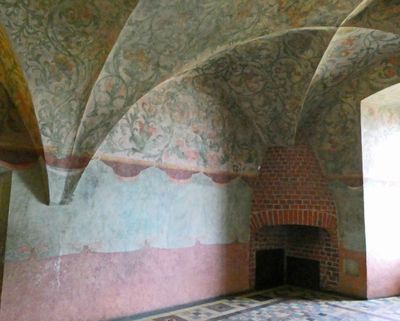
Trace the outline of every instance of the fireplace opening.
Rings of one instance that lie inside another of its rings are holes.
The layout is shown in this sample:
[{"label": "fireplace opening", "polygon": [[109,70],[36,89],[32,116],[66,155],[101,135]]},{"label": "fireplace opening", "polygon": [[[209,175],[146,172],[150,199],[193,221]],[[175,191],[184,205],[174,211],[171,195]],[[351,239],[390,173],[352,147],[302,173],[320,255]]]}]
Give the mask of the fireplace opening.
[{"label": "fireplace opening", "polygon": [[319,261],[310,259],[299,258],[295,257],[286,257],[286,276],[287,284],[305,288],[308,288],[316,290],[320,290],[320,265]]},{"label": "fireplace opening", "polygon": [[284,249],[274,249],[270,250],[260,250],[256,252],[256,273],[255,288],[258,290],[276,287],[286,284],[306,288],[318,290],[320,289],[320,263],[316,260],[285,256],[285,252]]},{"label": "fireplace opening", "polygon": [[261,250],[256,252],[256,278],[255,289],[261,289],[270,288],[286,284],[285,283],[285,256],[284,249],[274,249],[272,250]]},{"label": "fireplace opening", "polygon": [[307,288],[333,291],[337,285],[338,279],[338,250],[336,244],[332,243],[330,233],[326,230],[318,227],[294,225],[280,225],[278,226],[265,226],[257,231],[252,238],[251,243],[252,245],[250,263],[254,272],[252,283],[256,289],[264,289],[286,284]]}]

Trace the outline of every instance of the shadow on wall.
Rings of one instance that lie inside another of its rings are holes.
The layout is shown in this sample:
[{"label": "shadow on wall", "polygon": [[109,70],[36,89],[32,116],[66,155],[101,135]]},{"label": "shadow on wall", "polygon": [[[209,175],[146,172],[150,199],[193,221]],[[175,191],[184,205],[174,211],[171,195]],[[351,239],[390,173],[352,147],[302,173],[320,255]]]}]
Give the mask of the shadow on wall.
[{"label": "shadow on wall", "polygon": [[41,187],[34,186],[27,181],[26,183],[32,193],[38,200],[44,204],[49,204],[47,181],[47,174],[45,169],[45,165],[43,161],[42,148],[35,145],[28,130],[27,129],[22,118],[4,86],[0,82],[0,166],[12,170],[20,170],[29,168],[33,166],[35,169],[36,180],[41,183]]},{"label": "shadow on wall", "polygon": [[11,171],[5,171],[1,170],[0,173],[0,307],[1,309],[2,295],[3,276],[5,257],[6,242],[7,232],[8,219],[9,207],[10,193],[11,187]]}]

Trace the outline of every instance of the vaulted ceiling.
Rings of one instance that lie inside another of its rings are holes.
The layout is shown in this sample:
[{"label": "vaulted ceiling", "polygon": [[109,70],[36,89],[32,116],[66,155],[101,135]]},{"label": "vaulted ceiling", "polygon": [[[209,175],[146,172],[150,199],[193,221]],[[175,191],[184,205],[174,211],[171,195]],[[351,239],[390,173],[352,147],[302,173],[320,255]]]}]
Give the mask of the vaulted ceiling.
[{"label": "vaulted ceiling", "polygon": [[360,100],[400,80],[400,0],[380,0],[253,0],[167,0],[48,0],[26,1],[0,0],[0,122],[0,157],[3,165],[13,168],[23,167],[39,158],[43,159],[43,175],[49,187],[52,202],[63,203],[69,200],[86,166],[93,157],[109,163],[117,162],[140,167],[156,166],[167,169],[230,175],[254,175],[261,163],[264,150],[270,146],[288,146],[294,144],[296,139],[307,137],[328,177],[361,177]]}]

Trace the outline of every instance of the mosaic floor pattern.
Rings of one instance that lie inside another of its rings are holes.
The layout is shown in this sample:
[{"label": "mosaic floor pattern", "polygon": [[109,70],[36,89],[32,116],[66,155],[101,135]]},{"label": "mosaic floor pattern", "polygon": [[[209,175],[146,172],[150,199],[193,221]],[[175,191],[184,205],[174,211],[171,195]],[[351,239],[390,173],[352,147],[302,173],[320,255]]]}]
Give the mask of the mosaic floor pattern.
[{"label": "mosaic floor pattern", "polygon": [[150,316],[123,319],[123,321],[217,321],[275,321],[284,320],[288,321],[297,320],[312,321],[316,320],[337,321],[378,321],[395,320],[400,321],[400,297],[396,297],[366,301],[351,299],[342,296],[292,287],[286,286],[273,289],[251,293],[233,297],[228,297],[210,302]]}]

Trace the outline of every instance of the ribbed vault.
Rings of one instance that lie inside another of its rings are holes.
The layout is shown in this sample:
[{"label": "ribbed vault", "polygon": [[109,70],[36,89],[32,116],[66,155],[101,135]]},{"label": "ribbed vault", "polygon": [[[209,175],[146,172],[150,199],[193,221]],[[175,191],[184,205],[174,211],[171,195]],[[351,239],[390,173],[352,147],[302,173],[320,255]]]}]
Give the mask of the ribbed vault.
[{"label": "ribbed vault", "polygon": [[12,103],[35,148],[43,153],[48,171],[51,202],[56,203],[68,202],[87,164],[95,155],[121,172],[138,173],[142,167],[155,166],[171,171],[203,172],[208,175],[247,176],[256,174],[264,151],[268,146],[287,146],[293,144],[297,135],[307,135],[326,174],[334,178],[361,177],[360,100],[383,88],[399,82],[399,1],[355,1],[333,0],[315,1],[247,0],[167,1],[143,0],[89,1],[77,0],[16,2],[9,0],[0,0],[0,15],[5,32],[0,33],[2,46],[1,61],[15,61],[17,77],[0,65],[0,91],[1,113]]}]

